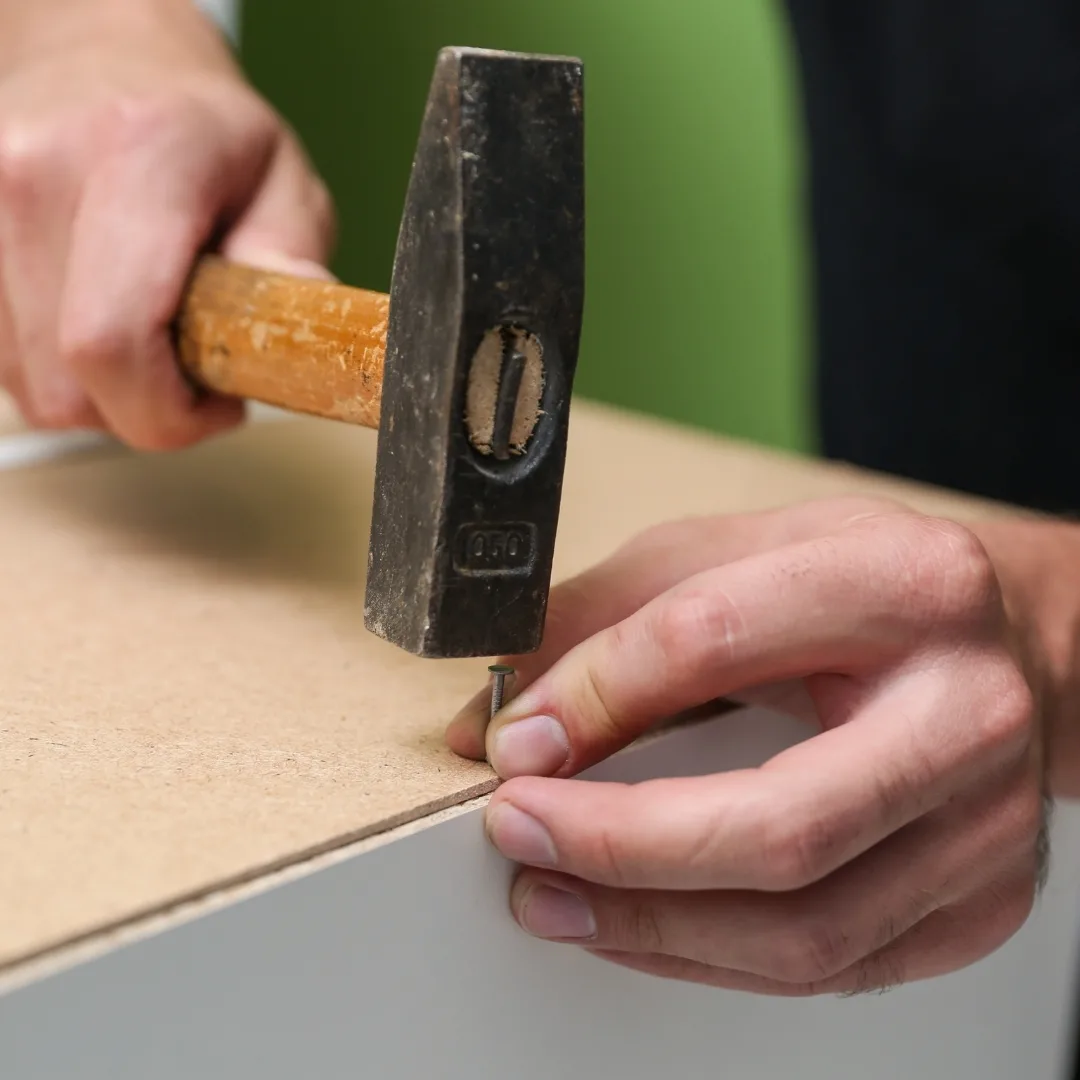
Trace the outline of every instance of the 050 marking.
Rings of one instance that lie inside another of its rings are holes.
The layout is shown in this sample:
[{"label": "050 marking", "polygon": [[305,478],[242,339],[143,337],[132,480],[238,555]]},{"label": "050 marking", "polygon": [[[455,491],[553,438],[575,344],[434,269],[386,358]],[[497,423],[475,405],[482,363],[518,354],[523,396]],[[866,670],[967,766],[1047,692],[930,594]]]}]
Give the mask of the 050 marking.
[{"label": "050 marking", "polygon": [[460,527],[454,549],[454,567],[461,574],[476,576],[499,576],[526,575],[531,572],[536,552],[536,527],[527,521],[495,524],[470,523]]}]

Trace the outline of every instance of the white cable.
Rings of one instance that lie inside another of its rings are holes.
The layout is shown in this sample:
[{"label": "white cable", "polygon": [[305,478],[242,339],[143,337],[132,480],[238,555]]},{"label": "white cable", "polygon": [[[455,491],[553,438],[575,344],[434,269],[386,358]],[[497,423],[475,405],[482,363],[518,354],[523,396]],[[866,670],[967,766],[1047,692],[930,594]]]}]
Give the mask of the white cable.
[{"label": "white cable", "polygon": [[[0,472],[47,463],[109,449],[117,453],[130,452],[121,442],[103,433],[88,431],[57,432],[53,431],[24,431],[0,435]],[[248,403],[248,421],[259,424],[296,418],[292,413],[255,403]]]},{"label": "white cable", "polygon": [[0,471],[6,471],[59,460],[67,457],[80,455],[108,447],[121,448],[119,443],[105,435],[94,432],[45,432],[29,431],[0,436]]}]

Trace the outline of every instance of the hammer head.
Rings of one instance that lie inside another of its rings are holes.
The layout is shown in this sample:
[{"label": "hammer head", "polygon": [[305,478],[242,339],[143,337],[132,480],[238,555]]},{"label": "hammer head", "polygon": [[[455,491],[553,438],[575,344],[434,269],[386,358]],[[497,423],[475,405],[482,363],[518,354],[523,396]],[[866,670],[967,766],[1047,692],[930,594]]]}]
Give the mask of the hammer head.
[{"label": "hammer head", "polygon": [[468,657],[531,652],[541,644],[561,495],[571,388],[577,360],[584,296],[584,191],[582,65],[578,60],[448,48],[439,55],[415,156],[394,262],[364,619],[369,630],[412,653],[428,657]]}]

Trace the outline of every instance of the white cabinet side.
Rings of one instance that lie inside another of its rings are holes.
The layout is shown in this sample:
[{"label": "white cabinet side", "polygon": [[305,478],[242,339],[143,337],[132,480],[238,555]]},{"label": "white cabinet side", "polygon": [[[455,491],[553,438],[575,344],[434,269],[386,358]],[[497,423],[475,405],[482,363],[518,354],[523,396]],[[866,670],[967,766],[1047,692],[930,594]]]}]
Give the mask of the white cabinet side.
[{"label": "white cabinet side", "polygon": [[[550,1080],[554,1077],[687,1078],[838,1080],[1061,1080],[1069,1046],[1080,871],[1080,814],[1063,806],[1055,824],[1057,854],[1054,878],[1034,917],[1016,938],[986,962],[947,978],[858,999],[775,1000],[653,980],[604,964],[575,949],[533,941],[516,928],[506,910],[511,869],[485,844],[479,812],[468,813],[0,996],[0,1074],[7,1080],[215,1080],[372,1077],[381,1080]],[[663,740],[602,767],[600,774],[631,779],[749,765],[798,737],[791,723],[757,712],[746,712]]]}]

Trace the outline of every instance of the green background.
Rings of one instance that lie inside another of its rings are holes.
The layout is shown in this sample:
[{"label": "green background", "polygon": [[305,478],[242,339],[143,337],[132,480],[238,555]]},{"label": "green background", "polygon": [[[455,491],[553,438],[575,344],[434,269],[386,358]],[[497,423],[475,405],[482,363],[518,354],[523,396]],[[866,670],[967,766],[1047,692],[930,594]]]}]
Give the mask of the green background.
[{"label": "green background", "polygon": [[537,3],[490,0],[397,0],[379,5],[353,0],[254,0],[246,5],[241,38],[245,63],[255,83],[297,128],[338,201],[341,229],[335,271],[350,284],[387,290],[400,211],[435,54],[442,45],[455,44],[577,55],[586,63],[588,303],[577,388],[584,395],[786,448],[807,451],[814,442],[806,391],[808,359],[805,248],[802,233],[800,123],[786,23],[779,6],[769,0],[551,0]]}]

